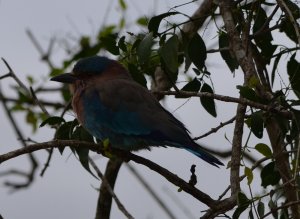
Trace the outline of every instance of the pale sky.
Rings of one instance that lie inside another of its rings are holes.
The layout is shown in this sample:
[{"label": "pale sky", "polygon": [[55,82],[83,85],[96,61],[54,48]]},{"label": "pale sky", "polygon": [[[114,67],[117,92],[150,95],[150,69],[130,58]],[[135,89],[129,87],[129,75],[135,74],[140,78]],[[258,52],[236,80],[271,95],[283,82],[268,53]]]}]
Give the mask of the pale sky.
[{"label": "pale sky", "polygon": [[[34,74],[36,78],[52,86],[56,86],[46,79],[48,69],[46,63],[41,63],[39,54],[26,34],[25,30],[29,27],[46,51],[50,37],[64,38],[69,37],[78,37],[82,34],[88,34],[95,33],[104,21],[109,24],[118,21],[120,17],[120,10],[117,5],[117,0],[110,8],[107,0],[76,1],[72,0],[61,1],[57,0],[48,1],[30,0],[25,1],[4,0],[0,2],[0,25],[1,29],[0,56],[5,58],[21,79],[30,74]],[[95,188],[99,187],[99,182],[83,169],[80,164],[68,149],[62,156],[56,151],[50,165],[44,177],[39,177],[40,170],[47,158],[47,154],[44,150],[36,153],[41,165],[33,185],[27,189],[12,193],[2,184],[6,180],[19,180],[15,177],[0,177],[0,214],[6,219],[28,218],[33,219],[74,218],[72,219],[94,218],[97,199],[98,195]],[[150,151],[142,151],[137,153],[152,160],[188,181],[190,176],[189,168],[193,164],[197,164],[196,171],[198,178],[197,187],[215,198],[229,185],[228,170],[224,167],[218,169],[209,165],[188,152],[183,150],[168,148],[157,148]],[[123,166],[117,180],[116,187],[116,193],[123,204],[134,217],[139,219],[162,218],[168,218],[165,214],[135,178],[128,171],[127,167]],[[199,99],[195,98],[176,111],[175,115],[188,127],[194,137],[198,136],[232,117],[235,113],[235,104],[226,104],[217,102],[217,119],[213,118],[202,108]],[[187,218],[175,203],[173,196],[180,200],[196,219],[200,217],[200,211],[208,209],[185,192],[178,193],[177,188],[169,183],[157,174],[142,166],[132,163],[179,218]],[[209,55],[208,62],[211,66],[216,93],[234,96],[239,96],[235,86],[241,83],[241,74],[237,73],[234,78],[219,56],[212,59]],[[137,17],[165,12],[172,6],[186,1],[142,1],[132,0],[128,2],[129,10],[127,14],[130,28]],[[0,153],[8,152],[20,146],[8,121],[1,106],[0,111],[1,123],[0,127],[1,131]],[[232,135],[232,125],[227,128],[206,138],[202,142],[210,146],[224,150],[230,148],[230,143],[224,138],[225,134],[231,141]],[[31,137],[40,142],[51,140],[54,132],[47,127],[39,129],[37,135],[32,136],[31,128],[26,126],[24,122],[23,114],[19,114],[17,119],[26,137]],[[1,164],[0,173],[13,167],[26,170],[28,166],[28,159],[25,155]],[[172,112],[186,101],[169,98],[165,106]],[[0,82],[5,94],[13,95],[9,86],[16,84],[12,79],[6,79]],[[57,45],[54,49],[52,60],[58,65],[65,55]],[[197,7],[196,3],[178,9],[191,15]],[[114,204],[111,219],[124,217]],[[106,159],[101,157],[97,161],[100,168],[104,170]],[[4,63],[0,63],[0,75],[7,73]],[[69,112],[67,119],[73,119],[73,114]],[[260,183],[257,175],[255,183]],[[58,95],[50,98],[60,98]],[[110,12],[105,14],[109,7]],[[172,197],[167,194],[172,192]],[[228,160],[224,160],[225,166]]]}]

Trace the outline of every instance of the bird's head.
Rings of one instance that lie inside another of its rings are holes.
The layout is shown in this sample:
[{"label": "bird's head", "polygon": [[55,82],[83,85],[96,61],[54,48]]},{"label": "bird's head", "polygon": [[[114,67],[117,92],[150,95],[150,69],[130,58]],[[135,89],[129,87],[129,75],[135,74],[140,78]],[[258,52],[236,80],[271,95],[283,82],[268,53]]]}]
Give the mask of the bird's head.
[{"label": "bird's head", "polygon": [[95,79],[104,80],[108,79],[121,78],[130,78],[129,74],[123,66],[116,61],[103,56],[93,56],[91,57],[83,58],[76,63],[71,73],[67,73],[61,74],[50,79],[62,83],[74,84],[79,81],[87,82],[88,81],[95,81]]}]

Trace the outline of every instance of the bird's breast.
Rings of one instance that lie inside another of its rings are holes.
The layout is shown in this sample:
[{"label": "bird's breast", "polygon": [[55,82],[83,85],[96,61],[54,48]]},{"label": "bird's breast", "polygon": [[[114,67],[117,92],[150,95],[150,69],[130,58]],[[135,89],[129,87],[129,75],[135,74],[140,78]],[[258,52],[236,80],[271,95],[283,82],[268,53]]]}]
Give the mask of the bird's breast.
[{"label": "bird's breast", "polygon": [[85,90],[83,86],[78,86],[74,92],[72,102],[72,106],[77,118],[81,125],[82,124],[84,123],[84,112],[83,97]]}]

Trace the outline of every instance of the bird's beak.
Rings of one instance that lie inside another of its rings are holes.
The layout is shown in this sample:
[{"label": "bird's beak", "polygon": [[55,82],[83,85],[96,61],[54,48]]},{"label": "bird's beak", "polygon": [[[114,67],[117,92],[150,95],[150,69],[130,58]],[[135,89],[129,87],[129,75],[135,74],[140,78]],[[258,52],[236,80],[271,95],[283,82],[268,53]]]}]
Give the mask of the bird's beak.
[{"label": "bird's beak", "polygon": [[78,79],[74,74],[70,73],[63,73],[65,74],[61,74],[50,79],[51,81],[55,81],[58,82],[71,84],[75,83],[76,79],[77,81]]}]

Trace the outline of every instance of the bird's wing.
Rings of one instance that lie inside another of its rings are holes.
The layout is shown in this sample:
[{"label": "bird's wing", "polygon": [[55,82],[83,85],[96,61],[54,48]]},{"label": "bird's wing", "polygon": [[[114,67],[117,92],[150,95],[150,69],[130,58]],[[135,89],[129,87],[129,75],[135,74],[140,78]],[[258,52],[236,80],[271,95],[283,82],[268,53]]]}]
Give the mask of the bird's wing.
[{"label": "bird's wing", "polygon": [[211,155],[193,141],[189,135],[185,126],[170,113],[163,108],[155,98],[148,90],[136,83],[128,80],[117,79],[115,80],[105,81],[105,83],[97,84],[97,87],[90,89],[85,92],[86,100],[85,107],[89,120],[86,125],[91,133],[98,138],[108,138],[112,144],[123,149],[136,150],[134,149],[146,148],[149,146],[163,146],[165,145],[184,148],[188,150],[214,166],[223,165],[218,159]]},{"label": "bird's wing", "polygon": [[154,140],[175,146],[172,142],[178,143],[178,145],[190,143],[191,140],[184,125],[179,121],[170,113],[164,109],[149,91],[135,82],[124,79],[115,79],[106,81],[89,90],[85,95],[89,100],[86,102],[90,103],[86,107],[90,113],[102,126],[111,130],[116,133],[127,135],[143,136],[146,138],[151,138]]}]

